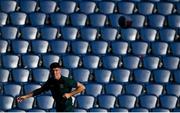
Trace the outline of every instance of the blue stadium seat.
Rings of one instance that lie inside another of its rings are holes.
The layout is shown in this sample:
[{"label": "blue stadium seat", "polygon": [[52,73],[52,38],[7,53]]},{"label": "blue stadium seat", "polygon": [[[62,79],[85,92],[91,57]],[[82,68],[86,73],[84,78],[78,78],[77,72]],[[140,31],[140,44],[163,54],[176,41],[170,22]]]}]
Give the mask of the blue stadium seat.
[{"label": "blue stadium seat", "polygon": [[145,108],[137,107],[135,108],[133,108],[129,111],[132,112],[149,112],[149,110]]},{"label": "blue stadium seat", "polygon": [[180,75],[180,70],[178,69],[174,71],[173,72],[174,81],[177,83],[180,83],[180,78],[179,73]]},{"label": "blue stadium seat", "polygon": [[48,45],[49,45],[48,41],[42,40],[32,40],[31,43],[31,48],[32,46],[31,51],[36,54],[47,53],[48,49]]},{"label": "blue stadium seat", "polygon": [[148,23],[149,27],[156,28],[162,28],[164,25],[165,20],[165,16],[158,14],[150,14],[152,15],[148,15],[147,20],[148,18]]},{"label": "blue stadium seat", "polygon": [[11,0],[6,1],[8,0],[2,0],[0,3],[0,10],[4,12],[8,12],[7,13],[16,11],[17,3],[17,1]]},{"label": "blue stadium seat", "polygon": [[1,27],[1,37],[4,39],[8,40],[12,40],[17,38],[18,31],[17,27],[11,26],[3,26],[5,27]]},{"label": "blue stadium seat", "polygon": [[106,84],[104,87],[105,94],[112,95],[116,96],[116,97],[122,93],[123,87],[121,84],[115,83],[108,83],[110,84]]},{"label": "blue stadium seat", "polygon": [[161,108],[155,108],[151,110],[153,111],[151,112],[170,112],[170,110],[169,109]]},{"label": "blue stadium seat", "polygon": [[51,43],[49,43],[50,45],[50,46],[52,53],[57,54],[65,54],[68,50],[68,42],[63,40],[51,40],[53,41],[48,41]]},{"label": "blue stadium seat", "polygon": [[108,47],[108,43],[104,41],[94,41],[90,42],[90,47],[93,54],[98,55],[102,55],[106,54]]},{"label": "blue stadium seat", "polygon": [[79,69],[73,69],[73,74],[72,75],[74,79],[75,80],[82,83],[87,83],[89,79],[90,75],[90,71],[87,69],[81,68],[77,68]]},{"label": "blue stadium seat", "polygon": [[152,95],[143,95],[139,97],[140,102],[140,106],[148,109],[156,108],[158,98],[156,96]]},{"label": "blue stadium seat", "polygon": [[174,6],[173,8],[173,3],[165,2],[160,2],[158,3],[157,4],[157,13],[164,15],[168,15],[172,14],[173,10]]},{"label": "blue stadium seat", "polygon": [[43,60],[42,64],[43,62],[43,67],[48,68],[50,68],[48,67],[52,64],[51,63],[55,62],[59,62],[60,59],[58,55],[50,54],[44,54],[42,57],[42,62]]},{"label": "blue stadium seat", "polygon": [[40,26],[45,25],[46,18],[46,14],[45,13],[37,12],[32,12],[34,13],[30,13],[29,16],[31,26]]},{"label": "blue stadium seat", "polygon": [[111,95],[103,94],[105,95],[101,94],[103,95],[99,95],[97,98],[97,102],[100,108],[111,109],[109,108],[114,108],[116,99],[116,97]]},{"label": "blue stadium seat", "polygon": [[62,38],[65,40],[69,40],[67,41],[71,40],[69,41],[74,40],[77,38],[78,29],[74,27],[63,27],[61,28]]},{"label": "blue stadium seat", "polygon": [[70,75],[70,70],[66,68],[61,68],[61,72],[62,76],[69,77]]},{"label": "blue stadium seat", "polygon": [[34,109],[33,102],[34,104],[34,97],[31,97],[27,99],[22,101],[23,102],[17,103],[17,107],[20,109],[27,110]]},{"label": "blue stadium seat", "polygon": [[146,55],[148,51],[148,43],[147,42],[137,41],[135,42],[130,43],[132,48],[132,53],[135,55]]},{"label": "blue stadium seat", "polygon": [[14,84],[8,83],[10,84],[6,84],[3,86],[4,90],[4,95],[8,95],[14,97],[21,95],[20,94],[21,88],[22,90],[21,85],[17,84],[12,83]]},{"label": "blue stadium seat", "polygon": [[49,14],[50,13],[54,13],[56,9],[56,3],[57,2],[48,0],[46,1],[40,1],[40,5],[39,3],[40,7],[40,10],[41,12]]},{"label": "blue stadium seat", "polygon": [[26,55],[22,55],[22,66],[26,68],[37,68],[39,63],[40,58],[39,57],[38,55],[32,54],[24,54]]},{"label": "blue stadium seat", "polygon": [[28,52],[29,42],[24,40],[16,40],[12,41],[11,45],[12,43],[12,52],[16,54],[23,54]]},{"label": "blue stadium seat", "polygon": [[138,13],[142,14],[143,15],[149,15],[153,13],[154,5],[153,3],[149,2],[139,2],[137,5]]},{"label": "blue stadium seat", "polygon": [[30,74],[29,70],[21,68],[15,68],[17,69],[13,69],[12,72],[12,78],[14,82],[20,83],[24,83],[28,82],[29,78],[29,74]]},{"label": "blue stadium seat", "polygon": [[112,75],[114,79],[115,82],[120,83],[128,83],[130,79],[130,70],[124,69],[115,69],[114,71],[113,69]]},{"label": "blue stadium seat", "polygon": [[121,14],[117,14],[113,13],[114,14],[110,14],[108,15],[109,23],[111,27],[116,27],[114,28],[120,27],[119,23],[119,19],[121,16],[125,16]]},{"label": "blue stadium seat", "polygon": [[97,5],[98,9],[99,7],[99,12],[102,13],[106,14],[110,14],[114,12],[115,4],[114,2],[106,1],[101,1],[103,2],[99,2]]},{"label": "blue stadium seat", "polygon": [[87,112],[87,110],[78,108],[76,108],[75,107],[74,112]]},{"label": "blue stadium seat", "polygon": [[180,92],[179,88],[180,90],[180,85],[178,84],[168,84],[165,86],[166,90],[166,94],[170,95],[174,95],[178,97],[180,96]]},{"label": "blue stadium seat", "polygon": [[144,69],[138,69],[134,70],[134,76],[133,74],[134,78],[134,81],[138,83],[149,83],[150,82],[151,72],[150,70]]},{"label": "blue stadium seat", "polygon": [[176,14],[173,15],[172,13],[170,16],[169,14],[167,18],[168,20],[168,26],[172,28],[179,28],[180,26],[180,15],[174,15]]},{"label": "blue stadium seat", "polygon": [[17,25],[25,25],[26,24],[26,20],[27,16],[26,13],[22,12],[14,12],[10,13],[10,20],[11,24],[16,26]]},{"label": "blue stadium seat", "polygon": [[170,70],[174,70],[178,68],[179,61],[179,57],[173,56],[165,56],[162,58],[163,62],[163,67]]},{"label": "blue stadium seat", "polygon": [[72,52],[75,54],[86,54],[88,49],[89,43],[85,41],[73,41],[72,43],[71,41]]},{"label": "blue stadium seat", "polygon": [[5,40],[0,40],[0,53],[6,53],[7,51],[8,46],[8,42]]},{"label": "blue stadium seat", "polygon": [[157,70],[152,71],[152,74],[155,82],[158,83],[168,83],[170,80],[169,81],[170,77],[170,71],[169,70],[159,69]]},{"label": "blue stadium seat", "polygon": [[37,104],[37,108],[43,109],[46,110],[52,109],[54,104],[54,100],[52,96],[45,95],[41,95],[40,97],[40,95],[36,97]]},{"label": "blue stadium seat", "polygon": [[136,56],[130,56],[126,55],[128,56],[124,56],[122,62],[123,60],[123,67],[124,67],[128,69],[137,69],[139,65],[140,61],[140,58]]},{"label": "blue stadium seat", "polygon": [[47,111],[40,109],[34,108],[27,111],[30,112],[40,112],[45,113]]},{"label": "blue stadium seat", "polygon": [[87,110],[93,107],[94,105],[95,98],[93,96],[85,95],[81,95],[77,96],[75,101],[77,104],[77,108],[81,108]]},{"label": "blue stadium seat", "polygon": [[68,16],[66,14],[60,13],[51,13],[50,16],[50,21],[52,25],[53,26],[57,27],[60,26],[62,27],[66,25],[67,19]]},{"label": "blue stadium seat", "polygon": [[58,3],[59,9],[60,7],[60,12],[67,14],[74,13],[76,8],[76,4],[77,5],[75,1],[61,1]]},{"label": "blue stadium seat", "polygon": [[92,41],[96,40],[97,34],[98,34],[98,30],[96,28],[90,27],[84,27],[80,29],[80,34],[82,39],[88,41]]},{"label": "blue stadium seat", "polygon": [[121,108],[131,109],[135,107],[136,99],[136,97],[132,95],[119,95],[117,99],[120,109]]},{"label": "blue stadium seat", "polygon": [[176,106],[178,98],[176,96],[168,95],[162,95],[159,97],[160,101],[160,106],[163,108],[171,109],[176,108]]},{"label": "blue stadium seat", "polygon": [[90,109],[89,108],[89,112],[108,112],[108,110],[104,108],[94,107]]},{"label": "blue stadium seat", "polygon": [[13,109],[8,110],[8,112],[23,112],[21,113],[25,112],[24,113],[27,111],[21,109],[15,108]]},{"label": "blue stadium seat", "polygon": [[101,69],[97,69],[94,71],[95,81],[98,83],[103,83],[101,84],[105,83],[109,83],[110,81],[111,75],[111,71],[109,70]]},{"label": "blue stadium seat", "polygon": [[154,42],[152,43],[151,44],[152,50],[152,54],[155,55],[159,56],[160,55],[166,55],[168,50],[168,43],[164,42]]},{"label": "blue stadium seat", "polygon": [[129,28],[125,29],[121,29],[120,33],[121,31],[121,38],[126,41],[135,41],[137,37],[137,32],[138,34],[137,29],[133,28]]},{"label": "blue stadium seat", "polygon": [[96,8],[96,3],[93,1],[83,1],[79,2],[79,8],[80,12],[87,14],[90,14],[95,12]]},{"label": "blue stadium seat", "polygon": [[180,3],[176,3],[178,4],[174,4],[176,5],[177,13],[180,14]]},{"label": "blue stadium seat", "polygon": [[117,7],[118,5],[118,12],[124,14],[133,14],[135,6],[136,5],[132,2],[118,2]]},{"label": "blue stadium seat", "polygon": [[62,61],[63,59],[63,64],[65,68],[77,68],[79,64],[80,58],[79,56],[75,55],[65,55],[64,57],[63,55]]},{"label": "blue stadium seat", "polygon": [[37,1],[33,0],[29,0],[25,1],[20,1],[19,5],[20,7],[20,11],[27,13],[35,12],[37,7]]},{"label": "blue stadium seat", "polygon": [[153,56],[147,56],[143,58],[143,67],[147,69],[154,70],[152,69],[157,69],[159,65],[160,60],[159,57]]},{"label": "blue stadium seat", "polygon": [[141,96],[141,94],[143,91],[143,86],[141,84],[137,84],[133,83],[134,84],[129,84],[125,85],[125,94],[132,95],[136,96],[137,98],[140,94]]},{"label": "blue stadium seat", "polygon": [[101,35],[101,39],[102,39],[106,41],[112,41],[116,40],[116,38],[118,33],[117,29],[108,27],[102,27],[100,30]]},{"label": "blue stadium seat", "polygon": [[85,26],[86,24],[87,19],[87,15],[86,15],[82,13],[73,13],[70,15],[70,19],[72,26],[81,27]]},{"label": "blue stadium seat", "polygon": [[176,32],[174,29],[168,28],[163,28],[165,29],[160,29],[159,34],[161,42],[162,41],[169,42],[173,42],[175,38]]},{"label": "blue stadium seat", "polygon": [[132,21],[132,25],[131,26],[136,28],[140,28],[144,27],[145,22],[145,18],[146,19],[144,15],[136,14],[132,14],[134,15],[130,15],[129,18],[131,18]]},{"label": "blue stadium seat", "polygon": [[8,82],[10,74],[10,73],[8,69],[0,68],[0,76],[1,74],[0,79],[0,83],[3,83]]},{"label": "blue stadium seat", "polygon": [[94,69],[98,68],[100,57],[99,56],[91,55],[84,55],[86,56],[82,56],[83,67],[86,68],[90,69]]},{"label": "blue stadium seat", "polygon": [[180,56],[180,43],[178,42],[172,42],[171,44],[170,42],[170,47],[172,54],[176,56]]},{"label": "blue stadium seat", "polygon": [[3,12],[0,12],[0,26],[2,26],[6,25],[7,19],[8,18],[8,14]]},{"label": "blue stadium seat", "polygon": [[93,13],[89,15],[90,26],[95,27],[104,27],[106,22],[107,17],[106,16],[105,14]]},{"label": "blue stadium seat", "polygon": [[105,55],[107,56],[103,56],[102,59],[103,67],[107,69],[114,69],[118,68],[119,61],[119,57],[115,56]]},{"label": "blue stadium seat", "polygon": [[112,52],[113,54],[118,55],[126,55],[128,52],[128,42],[120,41],[113,41],[111,44]]},{"label": "blue stadium seat", "polygon": [[19,57],[20,56],[15,55],[11,55],[6,54],[2,55],[2,66],[5,68],[17,68],[18,67]]},{"label": "blue stadium seat", "polygon": [[90,95],[94,97],[98,97],[96,96],[101,95],[102,91],[103,85],[98,83],[89,83],[85,85],[86,89],[85,88],[85,93],[86,95]]},{"label": "blue stadium seat", "polygon": [[1,102],[0,103],[0,109],[5,111],[8,110],[12,109],[13,107],[13,99],[14,101],[13,97],[9,96],[1,95],[0,98]]},{"label": "blue stadium seat", "polygon": [[23,88],[24,90],[24,94],[30,93],[31,92],[36,89],[40,88],[42,86],[40,84],[30,83],[26,83],[28,84],[24,84]]},{"label": "blue stadium seat", "polygon": [[56,39],[57,33],[58,32],[57,28],[51,27],[43,27],[42,29],[41,27],[40,34],[41,34],[40,37],[45,40],[52,40]]},{"label": "blue stadium seat", "polygon": [[154,29],[150,28],[141,28],[139,34],[140,32],[140,38],[144,41],[151,42],[155,41],[157,33],[158,32]]},{"label": "blue stadium seat", "polygon": [[154,95],[158,97],[163,94],[163,87],[164,89],[163,85],[157,84],[149,84],[151,83],[148,84],[145,86],[146,92],[148,95]]},{"label": "blue stadium seat", "polygon": [[37,69],[33,69],[32,72],[32,77],[34,82],[39,83],[43,83],[47,81],[50,75],[50,73],[48,69],[40,68],[35,68]]},{"label": "blue stadium seat", "polygon": [[114,108],[110,109],[110,112],[128,112],[128,109],[124,108]]},{"label": "blue stadium seat", "polygon": [[27,40],[33,40],[37,38],[38,30],[36,27],[31,26],[27,26],[25,27],[21,27],[20,31],[21,33],[21,38]]}]

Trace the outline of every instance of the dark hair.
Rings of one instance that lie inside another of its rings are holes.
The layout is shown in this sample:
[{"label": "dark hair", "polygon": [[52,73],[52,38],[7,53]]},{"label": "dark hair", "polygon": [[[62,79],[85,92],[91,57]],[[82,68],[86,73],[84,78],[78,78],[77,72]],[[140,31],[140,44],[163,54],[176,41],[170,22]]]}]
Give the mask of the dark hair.
[{"label": "dark hair", "polygon": [[119,24],[121,27],[125,27],[126,22],[126,18],[123,16],[122,15],[119,19]]},{"label": "dark hair", "polygon": [[56,68],[60,68],[61,67],[59,63],[57,62],[55,62],[50,65],[50,69]]}]

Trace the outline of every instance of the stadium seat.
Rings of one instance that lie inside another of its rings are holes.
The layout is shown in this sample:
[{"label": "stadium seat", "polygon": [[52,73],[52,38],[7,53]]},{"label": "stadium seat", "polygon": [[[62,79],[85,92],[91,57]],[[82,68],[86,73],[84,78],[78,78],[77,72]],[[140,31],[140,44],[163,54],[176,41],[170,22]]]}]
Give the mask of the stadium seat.
[{"label": "stadium seat", "polygon": [[159,69],[157,70],[152,71],[152,74],[155,82],[158,83],[168,83],[170,78],[170,71],[169,70]]},{"label": "stadium seat", "polygon": [[140,102],[140,106],[148,109],[156,108],[158,98],[156,96],[152,95],[143,95],[139,97]]},{"label": "stadium seat", "polygon": [[133,108],[129,111],[132,112],[149,112],[149,110],[145,108],[137,107],[135,108]]},{"label": "stadium seat", "polygon": [[76,39],[77,37],[78,29],[74,27],[62,27],[61,29],[62,37],[64,40],[71,41]]},{"label": "stadium seat", "polygon": [[148,15],[147,20],[148,18],[148,23],[149,27],[154,28],[162,28],[164,25],[165,20],[165,16],[158,14],[150,14],[152,15]]},{"label": "stadium seat", "polygon": [[90,27],[84,27],[80,29],[80,34],[82,39],[86,41],[92,41],[96,40],[97,34],[98,34],[98,30],[96,28]]},{"label": "stadium seat", "polygon": [[139,2],[137,5],[138,13],[142,14],[143,15],[149,15],[153,13],[154,8],[154,4],[150,2]]},{"label": "stadium seat", "polygon": [[36,11],[37,5],[37,1],[32,0],[28,0],[26,1],[20,1],[19,5],[20,7],[20,11],[27,13],[31,13]]},{"label": "stadium seat", "polygon": [[10,73],[8,69],[0,68],[0,76],[1,74],[0,79],[0,83],[3,83],[8,82],[10,75]]},{"label": "stadium seat", "polygon": [[16,40],[12,41],[11,45],[12,43],[12,52],[16,54],[23,54],[28,52],[29,42],[24,40]]},{"label": "stadium seat", "polygon": [[105,14],[93,13],[89,15],[90,26],[95,27],[104,27],[106,22],[107,17],[106,16]]},{"label": "stadium seat", "polygon": [[162,41],[169,42],[173,42],[175,38],[176,32],[174,29],[168,28],[163,28],[165,29],[160,29],[159,34],[161,42]]},{"label": "stadium seat", "polygon": [[101,94],[103,95],[99,95],[97,98],[97,102],[100,108],[111,109],[109,108],[114,108],[115,103],[116,99],[116,97],[111,95],[103,94],[105,95]]},{"label": "stadium seat", "polygon": [[65,68],[61,68],[61,72],[62,76],[69,77],[70,77],[70,73],[69,69]]},{"label": "stadium seat", "polygon": [[160,2],[158,3],[157,4],[157,13],[164,15],[168,15],[172,14],[173,10],[174,6],[173,8],[173,3],[165,2]]},{"label": "stadium seat", "polygon": [[17,26],[20,25],[18,26],[25,25],[26,24],[26,20],[27,16],[26,13],[22,12],[13,12],[11,13],[10,14],[10,20],[11,24],[16,26],[17,24]]},{"label": "stadium seat", "polygon": [[7,13],[16,11],[17,3],[17,1],[11,0],[6,1],[8,0],[2,0],[0,3],[0,10]]},{"label": "stadium seat", "polygon": [[152,42],[156,40],[157,31],[155,29],[149,28],[141,28],[139,34],[140,32],[140,37],[143,41]]},{"label": "stadium seat", "polygon": [[33,40],[37,38],[38,30],[38,28],[31,26],[27,26],[25,27],[21,27],[20,31],[21,33],[21,38],[27,40]]},{"label": "stadium seat", "polygon": [[74,13],[76,8],[76,2],[74,1],[61,1],[58,3],[59,9],[60,7],[60,12],[67,14]]},{"label": "stadium seat", "polygon": [[21,109],[15,108],[13,109],[8,110],[8,112],[18,112],[25,113],[26,111]]},{"label": "stadium seat", "polygon": [[4,90],[4,95],[8,95],[14,97],[19,96],[22,88],[21,89],[21,85],[12,83],[13,84],[10,83],[8,84],[6,84],[3,86]]},{"label": "stadium seat", "polygon": [[40,112],[45,113],[47,111],[40,109],[34,108],[27,111],[30,112]]},{"label": "stadium seat", "polygon": [[90,47],[93,54],[98,55],[102,55],[106,54],[106,53],[108,49],[108,43],[104,41],[93,41],[91,42],[90,43]]},{"label": "stadium seat", "polygon": [[128,109],[124,108],[114,108],[110,109],[110,112],[128,112]]},{"label": "stadium seat", "polygon": [[136,96],[137,98],[140,94],[141,96],[141,94],[143,91],[143,86],[141,84],[137,84],[133,83],[134,84],[129,84],[125,85],[125,94],[132,95]]},{"label": "stadium seat", "polygon": [[163,95],[159,97],[160,101],[160,106],[163,108],[171,109],[176,108],[176,106],[178,98],[176,96],[168,95]]},{"label": "stadium seat", "polygon": [[175,15],[171,14],[172,15],[168,15],[167,20],[168,18],[168,26],[172,28],[176,28],[175,29],[180,27],[180,16],[179,15]]},{"label": "stadium seat", "polygon": [[48,41],[42,40],[32,40],[31,43],[31,48],[32,46],[31,50],[34,54],[38,54],[47,53],[48,49],[48,45],[49,45]]},{"label": "stadium seat", "polygon": [[76,108],[75,107],[74,112],[87,112],[87,110],[78,108]]},{"label": "stadium seat", "polygon": [[112,13],[114,14],[108,14],[109,23],[111,27],[115,27],[116,28],[120,27],[119,23],[119,19],[121,16],[125,16],[122,14],[118,14]]},{"label": "stadium seat", "polygon": [[90,69],[94,69],[98,68],[100,57],[99,56],[91,55],[84,55],[86,56],[82,56],[83,67],[86,68]]},{"label": "stadium seat", "polygon": [[166,55],[168,50],[168,43],[162,42],[153,42],[152,44],[151,42],[152,54],[156,56],[156,55],[158,56],[161,55],[159,56],[163,55]]},{"label": "stadium seat", "polygon": [[117,7],[118,5],[118,12],[124,14],[133,14],[135,6],[136,5],[132,2],[118,2]]},{"label": "stadium seat", "polygon": [[103,85],[98,83],[88,83],[84,86],[86,87],[85,92],[86,95],[90,95],[94,97],[98,97],[96,96],[101,95],[102,91]]},{"label": "stadium seat", "polygon": [[157,69],[159,65],[160,60],[159,57],[151,56],[147,56],[143,58],[143,67],[147,69],[154,70],[152,69]]},{"label": "stadium seat", "polygon": [[87,110],[93,107],[94,105],[95,98],[93,96],[87,95],[81,95],[77,96],[75,101],[77,104],[77,108],[81,108]]},{"label": "stadium seat", "polygon": [[178,56],[180,56],[180,43],[178,42],[171,42],[170,44],[170,48],[173,55]]},{"label": "stadium seat", "polygon": [[59,27],[59,26],[62,27],[66,25],[67,19],[68,16],[66,14],[60,13],[51,13],[50,16],[50,21],[52,25],[52,26]]},{"label": "stadium seat", "polygon": [[135,42],[130,43],[132,48],[132,53],[135,55],[146,55],[148,51],[148,43],[147,42],[137,41]]},{"label": "stadium seat", "polygon": [[115,4],[114,2],[106,1],[101,1],[103,2],[99,2],[97,5],[98,9],[99,7],[99,12],[105,14],[110,14],[114,12]]},{"label": "stadium seat", "polygon": [[68,50],[68,42],[63,40],[53,40],[48,42],[51,42],[49,43],[51,50],[53,54],[65,54]]},{"label": "stadium seat", "polygon": [[28,84],[24,84],[23,88],[24,90],[24,94],[30,93],[31,92],[36,89],[40,88],[42,86],[40,84],[32,83],[26,83]]},{"label": "stadium seat", "polygon": [[56,39],[58,29],[57,31],[57,28],[51,27],[43,27],[42,29],[41,27],[40,33],[40,37],[45,40],[52,40]]},{"label": "stadium seat", "polygon": [[174,81],[177,83],[180,83],[180,78],[179,73],[180,75],[180,70],[178,69],[174,71],[173,72]]},{"label": "stadium seat", "polygon": [[119,95],[117,99],[120,109],[121,108],[131,109],[135,107],[136,99],[136,97],[132,95]]},{"label": "stadium seat", "polygon": [[4,39],[8,40],[12,40],[17,38],[18,30],[18,28],[13,26],[5,26],[1,27],[1,37]]},{"label": "stadium seat", "polygon": [[37,68],[39,63],[39,59],[40,59],[38,55],[32,54],[24,54],[26,55],[22,55],[22,66],[26,68]]},{"label": "stadium seat", "polygon": [[106,84],[104,87],[105,94],[112,95],[116,96],[116,97],[122,93],[123,87],[121,84],[115,83],[108,83],[110,84]]},{"label": "stadium seat", "polygon": [[163,108],[156,108],[152,109],[152,112],[170,112],[170,110]]},{"label": "stadium seat", "polygon": [[88,49],[89,43],[85,41],[73,41],[72,43],[71,41],[72,52],[75,54],[81,54],[79,55],[83,54],[86,54]]},{"label": "stadium seat", "polygon": [[107,41],[112,41],[116,40],[117,35],[118,33],[117,29],[108,27],[103,27],[100,29],[101,39]]},{"label": "stadium seat", "polygon": [[180,14],[180,3],[177,3],[176,5],[177,13]]},{"label": "stadium seat", "polygon": [[94,73],[95,81],[98,83],[103,83],[101,84],[105,83],[109,83],[110,81],[111,75],[111,71],[103,69],[96,69],[95,71],[94,69]]},{"label": "stadium seat", "polygon": [[27,110],[34,109],[33,105],[34,101],[34,97],[31,97],[27,99],[22,101],[23,102],[17,103],[17,107],[20,109]]},{"label": "stadium seat", "polygon": [[104,108],[95,107],[90,109],[89,108],[89,112],[108,112],[108,110]]},{"label": "stadium seat", "polygon": [[95,12],[96,8],[96,3],[93,1],[83,1],[79,2],[79,8],[80,12],[87,14],[90,14]]},{"label": "stadium seat", "polygon": [[42,64],[43,62],[43,67],[48,68],[50,68],[48,67],[52,64],[51,63],[55,62],[59,62],[60,60],[59,56],[58,55],[50,54],[46,54],[42,55],[42,62],[43,60]]},{"label": "stadium seat", "polygon": [[150,82],[151,72],[150,70],[144,69],[137,69],[133,71],[133,76],[135,77],[133,77],[135,82],[140,83],[149,83]]},{"label": "stadium seat", "polygon": [[28,82],[29,78],[29,74],[30,74],[29,70],[21,68],[15,68],[17,69],[13,69],[12,72],[12,78],[14,82],[20,83],[24,83]]},{"label": "stadium seat", "polygon": [[63,55],[62,61],[63,59],[63,64],[65,68],[77,68],[79,64],[80,58],[79,56],[75,55],[65,55],[64,57]]},{"label": "stadium seat", "polygon": [[113,77],[115,82],[120,83],[128,83],[130,79],[130,70],[124,69],[115,69],[112,71],[112,75]]},{"label": "stadium seat", "polygon": [[180,96],[180,92],[179,88],[180,90],[180,85],[178,84],[168,84],[164,87],[166,87],[166,94],[170,95],[174,95],[178,97]]},{"label": "stadium seat", "polygon": [[106,69],[114,69],[118,68],[119,61],[119,57],[115,56],[105,55],[107,56],[104,56],[100,59],[102,59],[103,67]]},{"label": "stadium seat", "polygon": [[82,13],[73,13],[70,15],[70,19],[72,26],[78,27],[82,27],[86,25],[87,17],[88,16]]},{"label": "stadium seat", "polygon": [[87,83],[89,79],[90,75],[90,71],[87,69],[81,68],[77,68],[79,69],[73,69],[73,74],[72,75],[74,79],[75,80],[82,83]]},{"label": "stadium seat", "polygon": [[121,32],[121,38],[126,41],[135,41],[137,36],[137,29],[131,28],[124,29],[122,28],[120,32]]},{"label": "stadium seat", "polygon": [[40,26],[45,25],[46,18],[46,14],[45,13],[37,12],[32,12],[34,13],[30,13],[29,16],[31,26]]},{"label": "stadium seat", "polygon": [[50,13],[54,13],[56,9],[56,3],[57,2],[48,0],[46,1],[40,1],[40,5],[39,3],[40,7],[40,10],[41,12],[49,14]]},{"label": "stadium seat", "polygon": [[19,57],[20,56],[14,55],[10,54],[12,55],[5,54],[3,55],[2,56],[2,66],[5,68],[17,68],[18,67]]},{"label": "stadium seat", "polygon": [[163,66],[165,69],[174,70],[178,68],[179,61],[179,57],[173,56],[165,56],[162,58],[163,62]]},{"label": "stadium seat", "polygon": [[123,63],[123,67],[129,69],[137,69],[139,65],[140,61],[140,58],[135,56],[124,56],[122,59]]},{"label": "stadium seat", "polygon": [[7,19],[8,18],[8,14],[3,12],[0,12],[0,26],[2,26],[6,25]]},{"label": "stadium seat", "polygon": [[131,27],[140,28],[144,27],[145,21],[145,16],[144,15],[136,14],[132,14],[134,15],[130,15],[129,17],[132,21],[132,23]]},{"label": "stadium seat", "polygon": [[34,82],[39,83],[45,83],[48,79],[50,77],[50,73],[48,69],[40,68],[36,68],[38,69],[33,69],[32,72],[32,77]]},{"label": "stadium seat", "polygon": [[163,89],[164,89],[163,85],[157,84],[152,84],[150,83],[145,86],[146,94],[149,95],[154,95],[158,97],[163,94]]},{"label": "stadium seat", "polygon": [[112,52],[113,54],[118,55],[126,55],[128,52],[128,42],[120,41],[113,41],[111,44]]},{"label": "stadium seat", "polygon": [[5,40],[0,40],[0,53],[6,53],[7,51],[8,46],[8,42]]},{"label": "stadium seat", "polygon": [[0,98],[1,102],[0,103],[0,109],[6,111],[4,110],[9,110],[13,108],[13,99],[14,101],[13,97],[9,96],[1,95]]},{"label": "stadium seat", "polygon": [[40,97],[40,95],[36,97],[37,104],[37,108],[43,109],[46,110],[52,109],[54,104],[54,100],[52,96],[45,95],[41,95]]}]

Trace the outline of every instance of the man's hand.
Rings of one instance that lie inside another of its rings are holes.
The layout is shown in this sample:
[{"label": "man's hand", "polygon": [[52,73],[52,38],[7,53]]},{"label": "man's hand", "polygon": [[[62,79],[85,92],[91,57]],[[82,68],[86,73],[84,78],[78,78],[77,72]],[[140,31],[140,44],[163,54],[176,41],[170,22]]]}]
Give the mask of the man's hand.
[{"label": "man's hand", "polygon": [[72,96],[71,93],[66,93],[63,95],[64,96],[62,97],[67,99],[71,97]]},{"label": "man's hand", "polygon": [[21,102],[26,99],[26,96],[21,96],[17,98],[17,101],[18,103]]}]

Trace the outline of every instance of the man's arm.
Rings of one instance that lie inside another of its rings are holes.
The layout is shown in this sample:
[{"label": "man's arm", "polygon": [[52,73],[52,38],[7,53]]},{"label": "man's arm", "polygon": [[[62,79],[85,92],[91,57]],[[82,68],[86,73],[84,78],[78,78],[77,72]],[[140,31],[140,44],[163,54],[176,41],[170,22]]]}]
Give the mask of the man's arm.
[{"label": "man's arm", "polygon": [[82,84],[78,82],[77,85],[76,89],[69,93],[66,93],[62,96],[68,99],[69,98],[74,95],[78,93],[80,93],[85,90],[85,86]]}]

